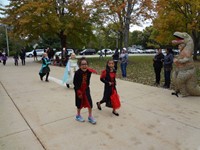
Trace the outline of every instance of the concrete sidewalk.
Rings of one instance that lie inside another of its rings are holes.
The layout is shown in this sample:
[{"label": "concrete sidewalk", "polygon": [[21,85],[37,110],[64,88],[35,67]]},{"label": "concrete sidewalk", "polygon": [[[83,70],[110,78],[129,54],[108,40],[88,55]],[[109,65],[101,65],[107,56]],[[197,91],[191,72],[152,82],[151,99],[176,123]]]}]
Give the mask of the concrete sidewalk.
[{"label": "concrete sidewalk", "polygon": [[[96,102],[102,98],[103,92],[103,83],[100,82],[99,75],[92,75],[91,82],[91,93],[94,105],[93,114],[97,121],[97,125],[93,125],[88,122],[82,123],[75,121],[75,117],[76,111],[74,93],[74,89],[68,89],[59,82],[64,72],[64,68],[60,67],[51,66],[50,79],[49,83],[40,80],[38,74],[41,64],[35,63],[29,58],[26,66],[15,66],[11,57],[6,66],[0,63],[0,150],[92,150],[200,150],[200,97],[196,97],[178,98],[171,95],[172,91],[165,89],[153,87],[121,80],[117,80],[117,88],[121,99],[122,105],[119,111],[120,117],[114,116],[111,112],[112,110],[103,106],[100,112],[96,107]],[[82,116],[87,120],[87,109],[82,109]]]}]

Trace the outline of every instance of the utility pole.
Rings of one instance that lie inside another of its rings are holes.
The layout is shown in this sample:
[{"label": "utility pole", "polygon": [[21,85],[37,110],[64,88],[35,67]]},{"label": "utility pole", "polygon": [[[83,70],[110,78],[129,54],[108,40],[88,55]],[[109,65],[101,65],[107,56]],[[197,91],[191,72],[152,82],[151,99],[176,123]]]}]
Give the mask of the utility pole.
[{"label": "utility pole", "polygon": [[9,44],[8,37],[7,26],[5,25],[6,34],[6,38],[7,48],[7,54],[9,57]]}]

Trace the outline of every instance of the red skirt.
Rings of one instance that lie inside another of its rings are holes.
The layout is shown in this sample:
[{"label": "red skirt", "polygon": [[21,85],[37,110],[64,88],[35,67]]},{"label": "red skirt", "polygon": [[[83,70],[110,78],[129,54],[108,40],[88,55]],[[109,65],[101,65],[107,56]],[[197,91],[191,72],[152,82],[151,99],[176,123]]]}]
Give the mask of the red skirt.
[{"label": "red skirt", "polygon": [[110,95],[111,102],[113,109],[117,109],[120,108],[121,105],[119,96],[117,92],[115,91],[117,90],[113,90],[111,97]]}]

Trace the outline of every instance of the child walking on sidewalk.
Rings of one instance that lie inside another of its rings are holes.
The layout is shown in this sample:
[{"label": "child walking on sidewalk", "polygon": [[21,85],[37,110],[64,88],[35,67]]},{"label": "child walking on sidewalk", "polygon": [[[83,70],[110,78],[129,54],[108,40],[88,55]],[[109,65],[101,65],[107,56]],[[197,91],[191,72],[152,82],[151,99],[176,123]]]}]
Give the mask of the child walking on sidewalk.
[{"label": "child walking on sidewalk", "polygon": [[62,81],[63,81],[63,84],[64,82],[69,89],[70,87],[70,85],[73,84],[73,80],[75,71],[78,70],[78,66],[76,57],[75,53],[72,53],[68,62],[66,65],[65,70]]},{"label": "child walking on sidewalk", "polygon": [[75,73],[73,81],[75,93],[75,101],[77,109],[77,111],[76,120],[80,122],[84,122],[85,121],[81,115],[80,113],[82,108],[88,108],[88,121],[93,124],[96,124],[96,120],[93,118],[92,113],[92,109],[93,105],[92,100],[90,93],[90,86],[89,88],[91,75],[92,73],[96,73],[96,71],[88,67],[88,62],[83,56],[78,62],[79,68]]},{"label": "child walking on sidewalk", "polygon": [[119,113],[116,112],[116,109],[120,108],[120,102],[119,97],[117,93],[116,86],[116,72],[114,68],[114,61],[112,60],[108,60],[107,62],[106,69],[102,71],[100,78],[101,81],[105,84],[104,87],[104,93],[103,97],[101,101],[96,103],[99,110],[101,110],[101,105],[102,103],[106,103],[106,106],[109,107],[113,108],[113,109],[112,113],[117,116],[119,116]]}]

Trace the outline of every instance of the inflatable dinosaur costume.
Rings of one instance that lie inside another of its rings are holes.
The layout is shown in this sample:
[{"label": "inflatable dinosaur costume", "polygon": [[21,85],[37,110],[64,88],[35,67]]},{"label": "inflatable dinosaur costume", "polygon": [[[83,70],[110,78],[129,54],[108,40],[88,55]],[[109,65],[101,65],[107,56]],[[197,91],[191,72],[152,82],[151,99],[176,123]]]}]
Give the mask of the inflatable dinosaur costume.
[{"label": "inflatable dinosaur costume", "polygon": [[200,96],[200,88],[197,84],[197,79],[196,70],[194,65],[193,56],[192,56],[194,49],[194,44],[192,39],[190,35],[184,32],[176,32],[173,34],[177,39],[172,41],[172,43],[177,44],[179,44],[180,49],[180,53],[177,58],[174,58],[174,63],[176,67],[173,76],[173,82],[175,86],[175,92],[171,94],[174,95],[176,95],[178,97],[179,92],[183,97],[190,96]]}]

